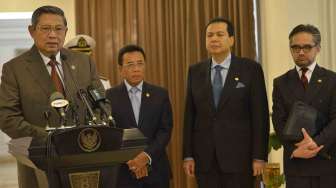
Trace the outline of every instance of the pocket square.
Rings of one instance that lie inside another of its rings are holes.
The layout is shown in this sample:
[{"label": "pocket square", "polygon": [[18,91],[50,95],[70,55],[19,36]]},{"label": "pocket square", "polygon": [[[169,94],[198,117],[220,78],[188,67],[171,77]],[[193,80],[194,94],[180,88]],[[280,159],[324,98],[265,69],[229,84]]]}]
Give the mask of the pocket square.
[{"label": "pocket square", "polygon": [[246,86],[242,83],[242,82],[238,82],[236,86],[236,88],[242,88]]}]

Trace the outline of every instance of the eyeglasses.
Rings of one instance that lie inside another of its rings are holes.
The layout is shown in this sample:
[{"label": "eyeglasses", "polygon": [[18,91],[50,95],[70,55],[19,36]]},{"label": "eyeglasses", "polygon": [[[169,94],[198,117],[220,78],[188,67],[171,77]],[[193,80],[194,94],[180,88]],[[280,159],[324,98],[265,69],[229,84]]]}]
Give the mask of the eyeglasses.
[{"label": "eyeglasses", "polygon": [[52,26],[50,25],[41,25],[37,27],[42,33],[47,34],[51,33],[51,31],[53,31],[57,34],[63,34],[66,29],[66,27],[61,25]]},{"label": "eyeglasses", "polygon": [[307,53],[311,51],[312,49],[313,48],[317,46],[317,44],[313,45],[305,45],[301,46],[297,45],[291,45],[290,47],[294,53],[300,53],[300,52],[302,49],[304,53]]},{"label": "eyeglasses", "polygon": [[129,69],[134,69],[135,67],[142,68],[144,67],[145,63],[143,62],[139,62],[137,63],[129,63],[122,65],[125,67]]}]

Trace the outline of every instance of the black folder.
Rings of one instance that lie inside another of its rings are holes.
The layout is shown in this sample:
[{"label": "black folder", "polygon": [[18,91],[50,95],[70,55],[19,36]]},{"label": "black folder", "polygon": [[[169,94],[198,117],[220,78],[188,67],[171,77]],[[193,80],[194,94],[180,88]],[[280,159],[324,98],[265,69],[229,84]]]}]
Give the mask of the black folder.
[{"label": "black folder", "polygon": [[318,133],[321,129],[323,123],[323,119],[317,110],[313,107],[301,101],[296,101],[293,105],[283,131],[283,136],[286,140],[291,141],[299,141],[303,139],[303,134],[301,129],[304,128],[311,137],[313,137],[318,134]]}]

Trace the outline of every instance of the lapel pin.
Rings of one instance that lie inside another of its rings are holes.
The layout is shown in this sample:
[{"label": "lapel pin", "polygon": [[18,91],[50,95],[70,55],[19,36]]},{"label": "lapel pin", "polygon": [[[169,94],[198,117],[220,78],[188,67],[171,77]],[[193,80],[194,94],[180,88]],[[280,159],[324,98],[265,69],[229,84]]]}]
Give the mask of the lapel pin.
[{"label": "lapel pin", "polygon": [[144,95],[148,98],[150,97],[150,94],[148,92]]},{"label": "lapel pin", "polygon": [[74,70],[76,69],[75,65],[71,65],[71,69]]},{"label": "lapel pin", "polygon": [[322,80],[320,79],[317,80],[318,83],[322,83]]},{"label": "lapel pin", "polygon": [[235,81],[239,81],[239,77],[235,77],[235,79],[234,77]]}]

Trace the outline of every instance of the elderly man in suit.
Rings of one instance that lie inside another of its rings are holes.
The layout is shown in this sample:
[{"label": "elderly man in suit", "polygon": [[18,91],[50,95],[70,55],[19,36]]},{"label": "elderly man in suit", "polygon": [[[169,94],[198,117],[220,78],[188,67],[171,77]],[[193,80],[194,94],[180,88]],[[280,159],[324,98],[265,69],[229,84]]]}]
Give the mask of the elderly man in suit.
[{"label": "elderly man in suit", "polygon": [[[32,16],[32,23],[28,28],[31,36],[34,41],[34,45],[25,53],[11,60],[3,65],[0,92],[0,129],[12,138],[26,137],[45,138],[47,134],[45,130],[46,125],[55,127],[59,126],[60,118],[56,110],[51,108],[49,98],[55,91],[62,93],[71,104],[76,104],[76,110],[74,119],[84,122],[86,111],[84,105],[80,100],[77,94],[77,88],[85,89],[89,86],[103,88],[96,73],[96,68],[88,56],[72,52],[62,48],[67,31],[67,22],[63,12],[60,8],[52,6],[44,6],[35,10]],[[38,182],[34,170],[18,162],[18,175],[20,188],[32,188],[45,187],[42,182]],[[47,120],[44,114],[49,114]],[[67,122],[72,123],[72,121]]]},{"label": "elderly man in suit", "polygon": [[215,18],[209,22],[206,28],[206,47],[211,56],[211,58],[189,67],[188,77],[186,103],[185,109],[184,138],[183,148],[184,166],[185,173],[189,176],[196,176],[197,181],[200,188],[249,188],[253,186],[253,175],[260,175],[267,157],[267,152],[269,129],[269,115],[265,85],[263,72],[259,64],[251,60],[234,56],[230,50],[234,42],[233,29],[232,23],[222,18]]},{"label": "elderly man in suit", "polygon": [[123,82],[119,85],[108,90],[106,96],[111,101],[112,113],[118,127],[123,128],[138,128],[148,139],[148,146],[143,152],[139,154],[133,159],[121,166],[117,184],[117,188],[169,188],[169,182],[171,175],[171,171],[167,155],[165,150],[171,136],[172,126],[172,110],[167,90],[157,86],[152,85],[144,81],[146,63],[144,50],[140,47],[135,45],[128,45],[119,50],[118,61],[119,67]]},{"label": "elderly man in suit", "polygon": [[[318,65],[316,58],[320,51],[321,47],[321,38],[320,31],[314,25],[301,25],[296,26],[290,33],[289,38],[290,49],[295,65],[295,67],[274,80],[273,99],[273,112],[272,119],[275,130],[281,141],[284,146],[284,170],[286,178],[286,184],[287,188],[331,188],[336,187],[336,74]],[[297,101],[301,101],[314,108],[318,111],[323,121],[318,123],[323,125],[316,135],[309,135],[303,128],[302,132],[304,137],[300,142],[287,141],[283,134],[283,130],[293,105]]]}]

